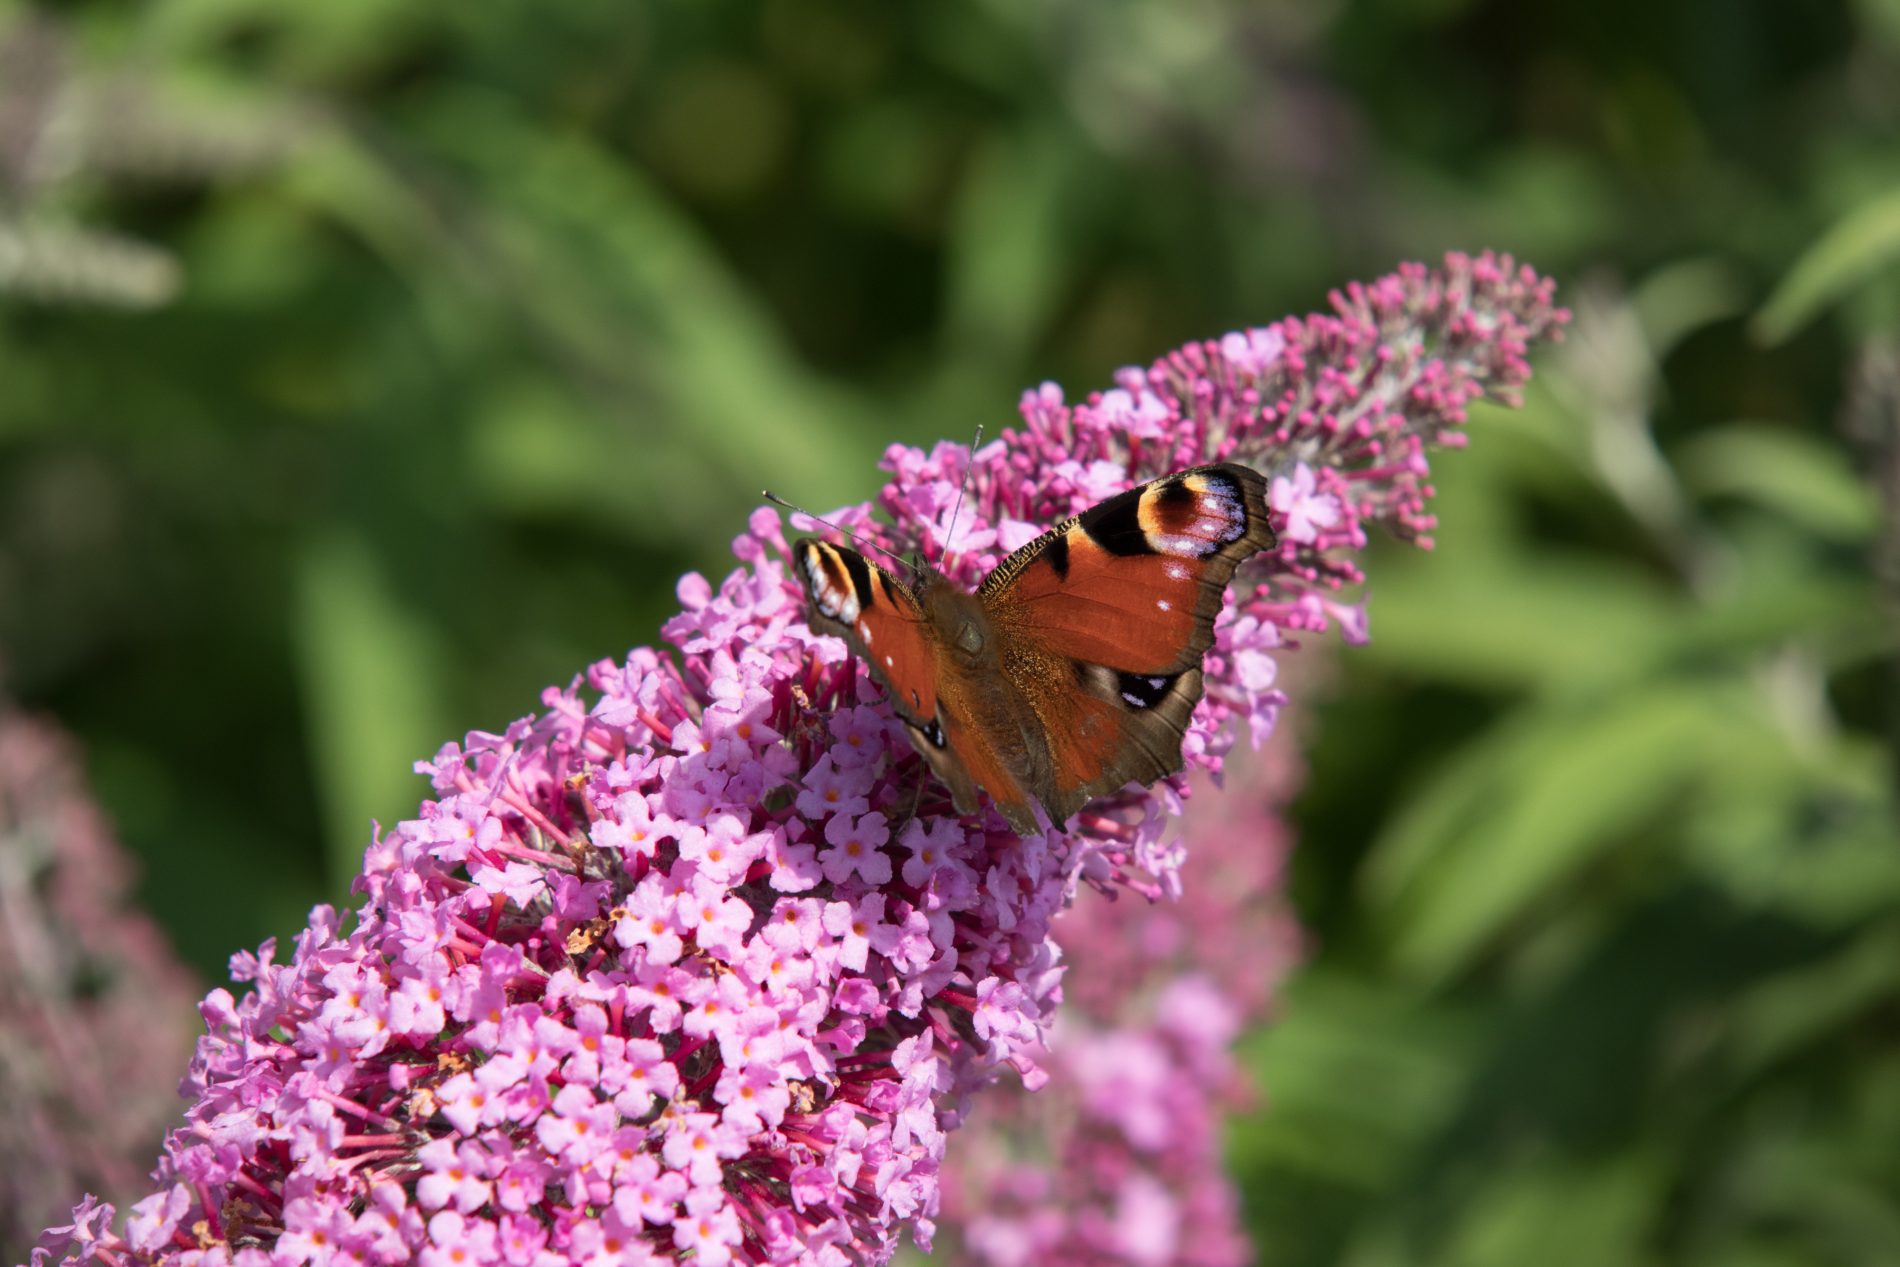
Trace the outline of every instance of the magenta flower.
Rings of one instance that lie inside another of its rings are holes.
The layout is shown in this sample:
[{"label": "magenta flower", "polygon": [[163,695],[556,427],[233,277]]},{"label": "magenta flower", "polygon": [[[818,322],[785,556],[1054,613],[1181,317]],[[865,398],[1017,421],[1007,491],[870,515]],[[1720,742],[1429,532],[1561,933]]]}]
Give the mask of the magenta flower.
[{"label": "magenta flower", "polygon": [[[760,511],[733,547],[741,565],[717,586],[689,576],[664,634],[675,654],[641,648],[544,694],[542,713],[445,748],[428,764],[437,797],[369,845],[353,921],[320,907],[285,964],[270,946],[232,961],[246,998],[213,991],[188,1087],[193,1103],[123,1237],[89,1204],[42,1251],[115,1262],[660,1262],[833,1264],[887,1260],[906,1231],[927,1248],[935,1229],[946,1140],[1005,1064],[1036,1086],[1063,975],[1050,924],[1081,882],[1175,892],[1181,852],[1162,830],[1187,792],[1182,778],[1096,802],[1060,831],[1017,838],[993,810],[959,820],[840,641],[808,630],[776,514]],[[1360,577],[1349,556],[1370,520],[1417,540],[1430,529],[1417,454],[1455,437],[1466,406],[1482,394],[1508,400],[1528,375],[1527,346],[1560,330],[1549,283],[1488,255],[1415,268],[1335,297],[1335,312],[1186,348],[1117,378],[1118,395],[1069,404],[1049,385],[1023,398],[1025,427],[982,449],[889,450],[881,522],[866,505],[839,518],[896,549],[939,553],[958,486],[971,478],[950,573],[970,582],[1020,535],[1141,480],[1198,462],[1237,459],[1279,475],[1304,462],[1338,506],[1334,523],[1257,561],[1207,662],[1208,693],[1187,740],[1190,766],[1216,771],[1239,717],[1263,731],[1282,700],[1238,659],[1282,645],[1284,633],[1358,619],[1335,591]],[[1175,1006],[1193,1025],[1225,1025],[1213,990]]]}]

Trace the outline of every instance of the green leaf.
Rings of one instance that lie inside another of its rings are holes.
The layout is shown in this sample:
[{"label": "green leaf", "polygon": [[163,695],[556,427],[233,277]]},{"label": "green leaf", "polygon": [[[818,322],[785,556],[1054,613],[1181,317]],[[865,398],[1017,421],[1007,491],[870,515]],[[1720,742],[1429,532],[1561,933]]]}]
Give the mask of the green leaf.
[{"label": "green leaf", "polygon": [[358,872],[373,819],[386,823],[412,813],[424,788],[412,769],[416,759],[430,757],[448,736],[443,720],[436,666],[440,653],[435,636],[393,590],[375,554],[353,529],[334,525],[310,539],[298,561],[296,602],[292,619],[309,735],[323,808],[332,875],[349,876]]},{"label": "green leaf", "polygon": [[1878,524],[1879,510],[1873,489],[1853,471],[1841,449],[1792,428],[1765,423],[1738,423],[1698,434],[1677,449],[1673,457],[1687,484],[1704,496],[1735,496],[1756,502],[1833,541],[1854,542],[1870,540]]},{"label": "green leaf", "polygon": [[1752,321],[1751,332],[1756,342],[1771,347],[1786,341],[1832,304],[1872,279],[1900,256],[1900,189],[1863,203],[1836,222],[1798,258]]},{"label": "green leaf", "polygon": [[1630,833],[1681,794],[1709,749],[1729,736],[1737,718],[1720,693],[1705,686],[1655,685],[1577,704],[1535,706],[1458,752],[1375,845],[1363,875],[1374,924],[1384,929],[1397,972],[1420,982],[1440,982],[1463,971],[1512,924],[1528,918],[1592,861],[1621,846]]},{"label": "green leaf", "polygon": [[1745,311],[1748,296],[1739,270],[1732,262],[1713,255],[1690,257],[1665,264],[1644,278],[1630,296],[1651,356],[1660,361],[1692,333]]},{"label": "green leaf", "polygon": [[1859,1020],[1900,997],[1900,922],[1890,919],[1851,943],[1843,953],[1814,966],[1781,974],[1755,985],[1738,1004],[1735,1027],[1725,1046],[1725,1062],[1746,1075],[1760,1077],[1776,1063],[1788,1061],[1805,1049],[1822,1048]]},{"label": "green leaf", "polygon": [[1086,168],[1070,138],[1055,133],[1030,133],[996,138],[977,155],[954,217],[948,264],[946,328],[951,341],[987,356],[1015,354],[1041,332],[1068,279],[1076,247],[1073,241]]},{"label": "green leaf", "polygon": [[1410,672],[1484,688],[1557,686],[1621,676],[1634,658],[1633,651],[1659,645],[1681,615],[1681,604],[1654,581],[1629,567],[1580,553],[1515,558],[1480,567],[1468,556],[1454,564],[1449,553],[1408,562],[1401,570],[1372,568],[1366,595],[1374,641],[1350,655]]},{"label": "green leaf", "polygon": [[1426,1260],[1461,1267],[1516,1267],[1533,1262],[1543,1267],[1622,1267],[1642,1261],[1649,1225],[1669,1191],[1669,1167],[1659,1158],[1624,1151],[1602,1159],[1549,1161],[1518,1167],[1493,1179],[1482,1201],[1465,1206],[1466,1216],[1443,1253]]},{"label": "green leaf", "polygon": [[1387,983],[1368,981],[1338,969],[1316,968],[1297,975],[1284,990],[1282,1020],[1254,1037],[1241,1057],[1261,1085],[1272,1088],[1272,1110],[1251,1114],[1236,1125],[1230,1150],[1237,1171],[1274,1168],[1353,1188],[1372,1188],[1389,1181],[1404,1157],[1439,1126],[1473,1044],[1473,1025],[1424,1005]]}]

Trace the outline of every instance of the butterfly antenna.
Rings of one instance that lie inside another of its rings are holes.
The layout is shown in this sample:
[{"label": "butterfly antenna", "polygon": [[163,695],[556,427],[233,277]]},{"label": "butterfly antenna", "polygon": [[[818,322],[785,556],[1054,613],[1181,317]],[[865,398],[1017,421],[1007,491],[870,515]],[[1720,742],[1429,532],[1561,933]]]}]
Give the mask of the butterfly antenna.
[{"label": "butterfly antenna", "polygon": [[943,548],[943,557],[947,561],[954,539],[955,527],[973,471],[976,450],[980,443],[983,430],[982,424],[977,424],[970,448],[970,457],[947,530]]},{"label": "butterfly antenna", "polygon": [[867,551],[874,552],[892,560],[915,575],[919,570],[912,564],[872,541],[843,526],[818,516],[809,511],[774,494],[769,490],[760,490],[767,501],[802,515],[851,539]]}]

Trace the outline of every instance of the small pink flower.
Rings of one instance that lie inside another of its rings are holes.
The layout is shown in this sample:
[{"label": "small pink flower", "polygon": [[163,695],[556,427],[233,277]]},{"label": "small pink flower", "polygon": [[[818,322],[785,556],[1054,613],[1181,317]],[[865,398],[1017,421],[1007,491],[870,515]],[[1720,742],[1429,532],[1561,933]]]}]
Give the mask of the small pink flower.
[{"label": "small pink flower", "polygon": [[682,930],[675,914],[675,898],[667,894],[661,877],[650,873],[635,889],[614,929],[615,940],[624,948],[644,947],[646,963],[663,965],[677,962],[685,951]]},{"label": "small pink flower", "polygon": [[842,902],[827,903],[823,916],[826,930],[841,941],[841,962],[844,967],[862,972],[874,947],[880,955],[889,955],[899,940],[900,928],[884,921],[885,897],[876,892],[865,895],[855,906]]},{"label": "small pink flower", "polygon": [[1094,409],[1104,425],[1123,430],[1134,439],[1156,439],[1162,436],[1171,412],[1167,404],[1158,397],[1144,391],[1132,392],[1119,387],[1102,394]]},{"label": "small pink flower", "polygon": [[442,1210],[428,1221],[428,1244],[422,1248],[417,1258],[419,1267],[466,1267],[496,1258],[496,1227],[492,1222],[482,1219],[469,1219],[454,1210]]},{"label": "small pink flower", "polygon": [[549,1177],[549,1166],[531,1150],[517,1150],[511,1145],[507,1151],[512,1154],[499,1168],[493,1183],[496,1204],[504,1211],[514,1214],[523,1214],[540,1204],[544,1197]]},{"label": "small pink flower", "polygon": [[517,1212],[502,1216],[498,1224],[498,1246],[502,1259],[514,1267],[528,1267],[538,1262],[547,1241],[546,1229],[539,1220]]},{"label": "small pink flower", "polygon": [[[169,1240],[192,1205],[194,1195],[185,1185],[174,1185],[144,1199],[133,1206],[127,1221],[126,1238],[134,1249],[148,1253],[160,1250]],[[298,1234],[313,1256],[340,1247],[352,1231],[350,1220],[343,1212],[300,1205],[300,1212],[307,1209],[314,1226],[301,1230]]]},{"label": "small pink flower", "polygon": [[735,1132],[723,1126],[716,1116],[705,1113],[680,1114],[667,1131],[662,1153],[667,1165],[685,1173],[694,1186],[703,1186],[717,1182],[721,1172],[720,1162],[722,1158],[742,1155],[744,1150]]},{"label": "small pink flower", "polygon": [[864,767],[859,765],[841,768],[835,764],[831,755],[827,753],[820,756],[814,768],[804,776],[802,789],[798,794],[796,805],[800,813],[809,819],[818,820],[828,815],[855,816],[863,814],[868,808],[867,795],[871,781]]},{"label": "small pink flower", "polygon": [[448,970],[444,958],[431,956],[424,959],[417,973],[404,979],[391,1001],[391,1023],[398,1033],[426,1038],[440,1032],[448,1022],[444,1003],[448,990]]},{"label": "small pink flower", "polygon": [[613,1125],[617,1116],[612,1105],[598,1101],[592,1090],[584,1086],[570,1084],[562,1088],[553,1098],[553,1114],[539,1117],[536,1123],[537,1138],[546,1151],[571,1165],[584,1165],[609,1146]]},{"label": "small pink flower", "polygon": [[842,708],[833,715],[831,729],[837,743],[830,755],[840,768],[862,768],[883,757],[890,751],[893,741],[905,742],[893,734],[893,722],[885,710],[865,707]]},{"label": "small pink flower", "polygon": [[704,1263],[706,1267],[723,1267],[732,1260],[734,1248],[740,1243],[741,1233],[737,1218],[723,1193],[716,1189],[700,1188],[688,1194],[685,1213],[672,1222],[673,1245],[683,1252],[692,1252],[694,1264]]},{"label": "small pink flower", "polygon": [[648,1113],[656,1099],[669,1099],[679,1088],[679,1077],[676,1066],[665,1059],[665,1052],[659,1043],[648,1039],[630,1039],[626,1041],[623,1083],[615,1098],[615,1105],[623,1118],[637,1120]]},{"label": "small pink flower", "polygon": [[614,1198],[615,1207],[630,1226],[640,1221],[659,1226],[670,1224],[676,1216],[677,1208],[687,1191],[686,1178],[677,1171],[661,1169],[658,1161],[649,1154],[642,1154],[620,1175]]},{"label": "small pink flower", "polygon": [[880,847],[888,837],[885,814],[873,812],[854,819],[841,815],[833,817],[826,826],[825,837],[832,847],[819,854],[825,876],[832,884],[840,884],[855,875],[868,885],[877,886],[888,882],[891,876],[891,863]]},{"label": "small pink flower", "polygon": [[781,1122],[790,1101],[790,1093],[771,1067],[763,1064],[751,1064],[740,1066],[728,1066],[714,1090],[714,1098],[724,1105],[723,1119],[728,1126],[746,1135],[756,1134]]},{"label": "small pink flower", "polygon": [[956,834],[946,825],[914,818],[903,829],[902,844],[910,855],[903,865],[902,876],[905,884],[920,888],[928,885],[932,876],[945,861],[945,848]]},{"label": "small pink flower", "polygon": [[1220,340],[1219,347],[1222,356],[1237,369],[1249,375],[1260,376],[1272,370],[1286,353],[1287,338],[1278,327],[1251,329],[1226,335]]},{"label": "small pink flower", "polygon": [[453,1139],[443,1138],[432,1141],[417,1151],[417,1158],[425,1168],[416,1190],[418,1202],[426,1211],[452,1205],[464,1215],[487,1203],[493,1190],[484,1178],[487,1159],[481,1146],[472,1141],[463,1141],[458,1147]]},{"label": "small pink flower", "polygon": [[1270,505],[1273,510],[1284,517],[1282,532],[1289,541],[1310,545],[1318,540],[1320,531],[1335,528],[1343,519],[1343,511],[1337,496],[1330,491],[1318,491],[1314,470],[1303,461],[1295,464],[1292,477],[1276,476],[1270,482]]},{"label": "small pink flower", "polygon": [[743,899],[732,897],[726,886],[708,877],[696,875],[690,892],[681,896],[675,905],[675,917],[682,931],[692,936],[699,949],[718,953],[729,962],[742,956],[745,937],[753,921],[753,910]]}]

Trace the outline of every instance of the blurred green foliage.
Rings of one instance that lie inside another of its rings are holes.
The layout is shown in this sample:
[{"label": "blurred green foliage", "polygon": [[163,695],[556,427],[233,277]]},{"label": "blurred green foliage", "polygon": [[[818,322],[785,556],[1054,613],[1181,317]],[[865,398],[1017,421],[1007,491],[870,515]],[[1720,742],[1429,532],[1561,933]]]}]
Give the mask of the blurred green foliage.
[{"label": "blurred green foliage", "polygon": [[761,483],[818,508],[867,494],[881,448],[1005,424],[1021,387],[1051,377],[1080,392],[1181,342],[1321,305],[1328,287],[1453,247],[1510,249],[1561,279],[1579,320],[1521,414],[1480,413],[1469,450],[1441,461],[1438,551],[1374,551],[1371,647],[1340,652],[1334,696],[1319,709],[1296,892],[1317,943],[1277,1025],[1252,1046],[1272,1107],[1235,1130],[1235,1160],[1264,1264],[1840,1264],[1894,1261],[1900,1231],[1900,850],[1894,818],[1895,378],[1879,351],[1900,311],[1900,4],[1856,3],[1114,0],[900,6],[843,0],[448,5],[185,0],[34,7],[1,1],[0,246],[0,650],[12,690],[83,734],[101,795],[146,865],[146,901],[204,970],[343,894],[372,819],[409,813],[423,788],[406,767],[450,736],[528,712],[540,686],[653,636],[682,570],[718,571]]}]

